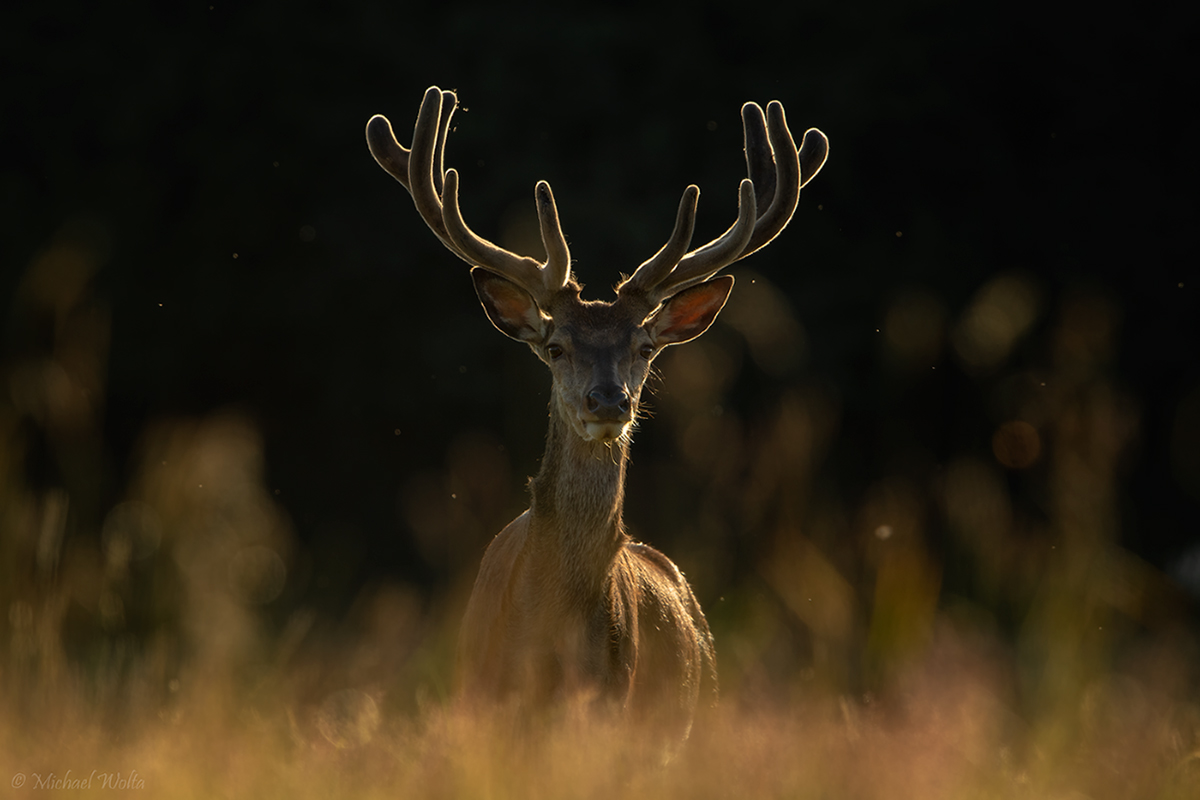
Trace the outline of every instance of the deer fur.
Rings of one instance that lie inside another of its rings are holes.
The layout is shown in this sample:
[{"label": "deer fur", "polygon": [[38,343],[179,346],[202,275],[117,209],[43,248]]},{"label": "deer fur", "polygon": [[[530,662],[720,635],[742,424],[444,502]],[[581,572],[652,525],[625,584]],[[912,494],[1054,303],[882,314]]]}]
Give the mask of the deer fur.
[{"label": "deer fur", "polygon": [[743,106],[748,177],[740,183],[738,219],[720,238],[689,251],[699,189],[685,189],[673,233],[665,246],[618,286],[615,301],[584,301],[570,270],[570,255],[549,185],[539,181],[535,196],[547,258],[544,263],[505,250],[471,232],[458,211],[458,173],[443,169],[443,152],[457,98],[432,86],[422,102],[410,150],[398,144],[387,119],[378,115],[367,124],[367,142],[376,161],[409,190],[424,221],[453,253],[472,265],[471,276],[487,316],[502,333],[526,344],[551,369],[552,387],[545,454],[530,487],[530,508],[505,527],[487,547],[465,616],[459,646],[462,694],[472,700],[541,710],[581,699],[594,707],[686,738],[702,693],[715,701],[717,684],[714,641],[703,612],[683,574],[663,553],[628,536],[623,519],[625,477],[631,436],[651,363],[664,347],[695,339],[711,325],[733,288],[734,278],[715,273],[769,243],[791,219],[802,187],[823,165],[829,145],[822,133],[810,128],[797,151],[780,104]]}]

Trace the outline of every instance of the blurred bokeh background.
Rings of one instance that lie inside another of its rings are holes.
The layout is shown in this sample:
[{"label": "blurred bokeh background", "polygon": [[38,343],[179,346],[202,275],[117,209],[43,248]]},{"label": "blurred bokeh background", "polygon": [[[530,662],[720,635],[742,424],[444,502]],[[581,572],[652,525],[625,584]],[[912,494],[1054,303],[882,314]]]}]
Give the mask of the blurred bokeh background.
[{"label": "blurred bokeh background", "polygon": [[0,684],[15,732],[47,720],[64,684],[112,725],[201,697],[270,697],[340,748],[450,692],[456,621],[486,542],[527,504],[523,485],[542,452],[549,377],[527,350],[495,332],[477,305],[466,270],[422,224],[406,192],[371,160],[362,133],[367,118],[384,112],[405,144],[425,87],[456,88],[461,100],[446,159],[461,172],[464,215],[481,235],[539,256],[532,192],[536,179],[552,183],[587,297],[598,298],[666,240],[684,186],[702,187],[697,241],[717,235],[735,217],[743,101],[782,100],[794,133],[816,125],[831,137],[831,158],[777,242],[729,271],[738,278],[729,306],[705,337],[662,355],[649,418],[635,437],[626,516],[632,532],[668,553],[688,575],[713,623],[727,697],[874,697],[940,691],[963,675],[979,676],[994,704],[1044,746],[1096,729],[1138,737],[1163,765],[1200,743],[1195,627],[1200,588],[1200,278],[1196,257],[1195,11],[1154,4],[1118,17],[1013,3],[576,4],[524,8],[494,3],[249,2],[15,4],[0,16],[0,632]]}]

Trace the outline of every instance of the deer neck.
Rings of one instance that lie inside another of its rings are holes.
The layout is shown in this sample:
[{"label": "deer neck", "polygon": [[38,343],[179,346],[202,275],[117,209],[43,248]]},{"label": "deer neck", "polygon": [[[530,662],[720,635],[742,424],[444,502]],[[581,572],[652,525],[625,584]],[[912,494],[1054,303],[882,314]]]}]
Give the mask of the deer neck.
[{"label": "deer neck", "polygon": [[551,574],[560,575],[577,590],[600,591],[611,563],[626,537],[622,519],[628,441],[624,439],[608,444],[583,440],[561,416],[556,403],[552,403],[547,443],[540,470],[531,483],[531,508],[530,533],[539,540],[538,552],[554,562]]}]

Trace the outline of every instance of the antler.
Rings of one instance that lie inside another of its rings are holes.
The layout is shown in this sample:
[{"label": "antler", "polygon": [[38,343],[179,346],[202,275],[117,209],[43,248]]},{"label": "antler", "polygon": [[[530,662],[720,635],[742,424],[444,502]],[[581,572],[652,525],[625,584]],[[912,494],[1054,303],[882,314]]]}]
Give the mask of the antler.
[{"label": "antler", "polygon": [[[704,282],[730,264],[753,253],[773,240],[788,224],[798,203],[800,189],[819,172],[828,155],[828,139],[815,127],[806,131],[799,152],[787,125],[782,104],[773,100],[767,107],[766,119],[757,103],[747,102],[742,109],[748,178],[742,180],[739,189],[739,212],[737,221],[719,238],[688,252],[693,230],[699,190],[694,184],[686,188],[679,207],[674,231],[665,245],[616,288],[618,294],[643,293],[654,305],[691,286]],[[766,207],[760,217],[757,209]]]},{"label": "antler", "polygon": [[486,268],[507,277],[530,293],[541,307],[546,308],[554,294],[565,286],[569,279],[570,255],[549,183],[540,180],[534,189],[542,237],[547,254],[546,263],[506,250],[472,232],[462,218],[458,200],[458,175],[455,169],[443,170],[443,156],[451,119],[457,104],[456,94],[433,86],[426,90],[415,125],[411,150],[400,145],[387,118],[382,115],[374,115],[366,126],[366,137],[370,151],[377,162],[409,191],[422,218],[449,250],[469,264]]},{"label": "antler", "polygon": [[[820,171],[828,155],[828,139],[817,128],[808,129],[798,152],[786,121],[782,104],[772,100],[765,115],[759,105],[749,101],[742,109],[748,177],[740,182],[738,219],[724,234],[705,245],[688,251],[693,233],[699,190],[694,184],[686,188],[679,207],[674,231],[665,245],[616,288],[619,295],[642,294],[654,305],[686,288],[706,281],[720,270],[768,244],[787,226],[797,206],[800,189]],[[369,120],[366,130],[368,145],[376,161],[409,191],[421,216],[446,247],[470,265],[484,267],[505,276],[529,292],[543,309],[570,278],[570,255],[549,184],[541,180],[534,188],[546,263],[504,249],[472,232],[463,220],[458,201],[458,175],[455,169],[443,170],[444,148],[457,99],[454,93],[434,86],[426,90],[415,126],[411,150],[400,145],[387,118],[377,114]]]}]

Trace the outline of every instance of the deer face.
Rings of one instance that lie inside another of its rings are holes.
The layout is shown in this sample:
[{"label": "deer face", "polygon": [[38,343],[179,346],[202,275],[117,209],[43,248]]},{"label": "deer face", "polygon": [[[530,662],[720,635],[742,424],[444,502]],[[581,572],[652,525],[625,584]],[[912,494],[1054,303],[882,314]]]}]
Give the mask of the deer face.
[{"label": "deer face", "polygon": [[527,343],[550,368],[554,379],[554,412],[587,441],[611,442],[626,437],[636,417],[638,400],[653,358],[666,345],[687,341],[706,330],[723,305],[733,284],[732,277],[714,277],[720,270],[768,244],[787,225],[796,207],[802,186],[819,171],[827,155],[828,141],[820,131],[809,128],[798,151],[778,100],[767,105],[766,113],[755,103],[744,104],[742,111],[748,177],[739,183],[738,220],[719,237],[702,246],[690,249],[700,189],[690,185],[683,193],[672,234],[665,245],[616,287],[617,299],[610,303],[580,301],[579,284],[571,277],[571,257],[549,184],[540,180],[534,190],[545,261],[508,251],[474,233],[463,220],[458,200],[459,173],[444,167],[444,150],[457,100],[454,93],[430,86],[423,99],[414,130],[411,150],[400,145],[387,118],[376,114],[367,124],[367,143],[377,162],[409,190],[422,217],[441,242],[471,266],[476,290],[493,324],[508,336]]},{"label": "deer face", "polygon": [[480,300],[493,324],[509,337],[526,342],[551,371],[553,379],[552,403],[555,411],[584,441],[611,442],[627,436],[637,416],[640,395],[654,358],[667,345],[685,342],[703,333],[717,316],[732,288],[733,278],[727,275],[680,292],[655,309],[646,298],[633,294],[621,295],[612,303],[581,301],[575,284],[567,286],[543,310],[526,290],[487,269],[477,268],[471,272]]}]

